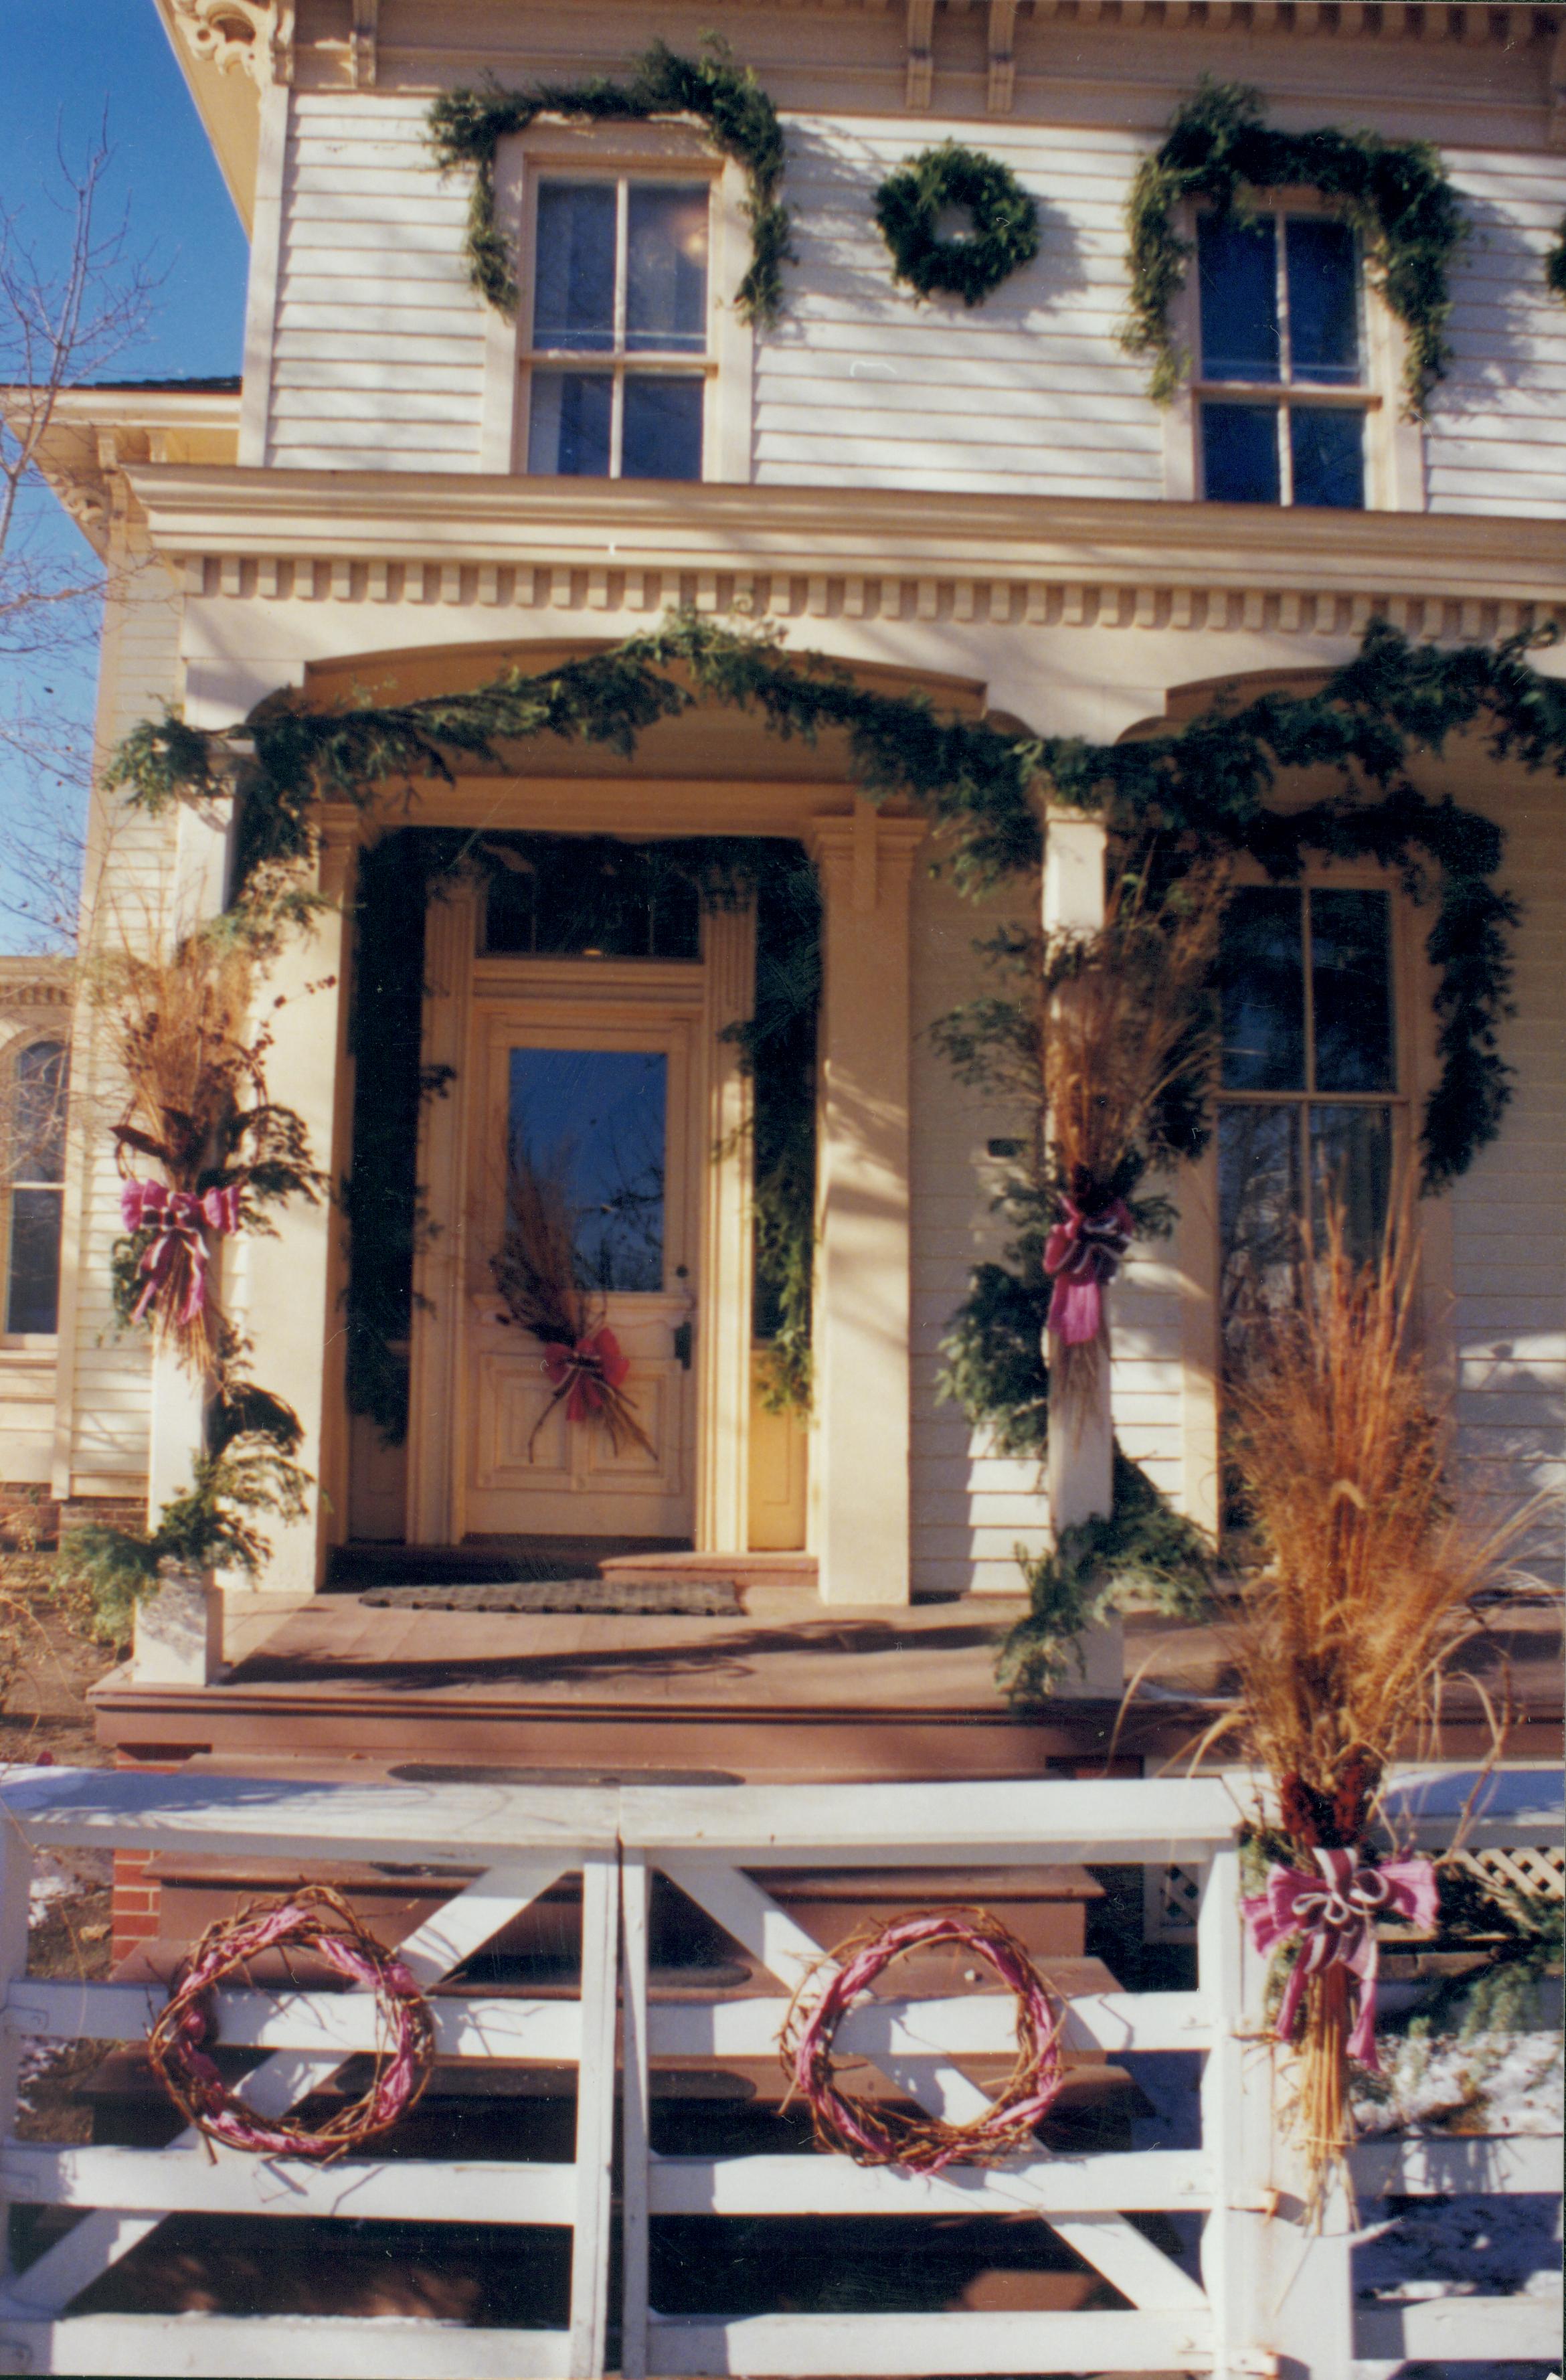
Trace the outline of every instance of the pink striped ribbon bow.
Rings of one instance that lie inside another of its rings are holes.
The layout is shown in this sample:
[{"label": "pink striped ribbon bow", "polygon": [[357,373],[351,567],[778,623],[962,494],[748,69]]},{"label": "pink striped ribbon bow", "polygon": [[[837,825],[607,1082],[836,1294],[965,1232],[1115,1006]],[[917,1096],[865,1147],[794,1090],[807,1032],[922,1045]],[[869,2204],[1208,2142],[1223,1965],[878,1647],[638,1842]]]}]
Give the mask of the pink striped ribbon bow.
[{"label": "pink striped ribbon bow", "polygon": [[1275,2031],[1280,2040],[1289,2041],[1306,1980],[1337,1964],[1347,1968],[1358,1985],[1358,2010],[1348,2053],[1371,2071],[1380,2071],[1374,2041],[1378,1954],[1376,1927],[1378,1917],[1397,1915],[1426,1929],[1434,1926],[1439,1904],[1435,1867],[1424,1858],[1358,1866],[1356,1850],[1317,1848],[1313,1853],[1321,1873],[1317,1876],[1277,1864],[1269,1868],[1265,1893],[1243,1900],[1244,1912],[1257,1949],[1265,1953],[1298,1935],[1301,1949],[1290,1974]]},{"label": "pink striped ribbon bow", "polygon": [[[183,1325],[196,1321],[208,1301],[209,1259],[203,1234],[229,1235],[238,1229],[240,1193],[237,1186],[212,1188],[200,1195],[170,1189],[162,1183],[132,1180],[122,1187],[122,1218],[127,1231],[134,1232],[152,1226],[156,1234],[142,1251],[137,1269],[146,1281],[131,1318],[139,1321],[172,1283],[176,1305],[175,1319]],[[185,1278],[182,1296],[177,1285],[181,1271]]]},{"label": "pink striped ribbon bow", "polygon": [[1102,1315],[1102,1289],[1113,1279],[1130,1244],[1135,1223],[1125,1202],[1117,1198],[1104,1208],[1087,1213],[1067,1196],[1062,1200],[1066,1219],[1054,1224],[1049,1234],[1043,1257],[1044,1271],[1054,1282],[1047,1327],[1068,1346],[1086,1344],[1099,1335]]},{"label": "pink striped ribbon bow", "polygon": [[564,1390],[567,1419],[583,1422],[605,1408],[604,1388],[620,1389],[629,1373],[630,1364],[612,1329],[601,1326],[572,1345],[553,1341],[546,1345],[543,1360],[544,1371],[558,1395]]}]

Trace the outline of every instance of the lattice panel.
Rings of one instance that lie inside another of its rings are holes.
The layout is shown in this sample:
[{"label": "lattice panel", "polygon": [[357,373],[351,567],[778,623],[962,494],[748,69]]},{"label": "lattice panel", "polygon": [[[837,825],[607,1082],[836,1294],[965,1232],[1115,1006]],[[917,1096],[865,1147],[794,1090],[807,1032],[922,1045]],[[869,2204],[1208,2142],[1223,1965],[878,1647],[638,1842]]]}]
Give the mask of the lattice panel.
[{"label": "lattice panel", "polygon": [[1490,1849],[1458,1853],[1453,1863],[1493,1886],[1506,1886],[1520,1892],[1559,1901],[1566,1898],[1566,1849],[1558,1846],[1549,1848]]},{"label": "lattice panel", "polygon": [[[1504,1885],[1522,1892],[1559,1901],[1566,1898],[1566,1849],[1558,1846],[1547,1848],[1486,1849],[1457,1853],[1451,1863],[1491,1886]],[[1182,1943],[1195,1940],[1199,1874],[1178,1864],[1144,1867],[1144,1942],[1148,1943]]]},{"label": "lattice panel", "polygon": [[1201,1879],[1199,1871],[1176,1864],[1144,1866],[1144,1942],[1148,1943],[1183,1943],[1195,1941]]}]

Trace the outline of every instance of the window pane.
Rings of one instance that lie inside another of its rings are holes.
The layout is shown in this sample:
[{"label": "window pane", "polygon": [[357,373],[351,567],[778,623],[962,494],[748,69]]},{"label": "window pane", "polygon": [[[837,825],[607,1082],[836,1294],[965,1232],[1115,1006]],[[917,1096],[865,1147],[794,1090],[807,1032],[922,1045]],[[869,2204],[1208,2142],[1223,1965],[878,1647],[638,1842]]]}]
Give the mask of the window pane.
[{"label": "window pane", "polygon": [[1312,990],[1314,1038],[1314,1088],[1326,1091],[1366,1091],[1395,1088],[1391,1034],[1389,896],[1378,891],[1311,892]]},{"label": "window pane", "polygon": [[1362,509],[1365,504],[1364,418],[1359,411],[1297,407],[1289,415],[1295,505]]},{"label": "window pane", "polygon": [[1271,217],[1251,225],[1205,215],[1198,224],[1198,263],[1203,378],[1213,380],[1276,381],[1281,375],[1276,271],[1276,226]]},{"label": "window pane", "polygon": [[19,1052],[15,1064],[15,1108],[11,1146],[6,1152],[6,1170],[13,1181],[52,1184],[63,1178],[67,1063],[65,1045],[53,1041],[33,1043]]},{"label": "window pane", "polygon": [[628,192],[626,342],[628,349],[703,353],[706,345],[708,186],[633,185]]},{"label": "window pane", "polygon": [[1348,1254],[1359,1263],[1376,1256],[1385,1228],[1391,1175],[1391,1113],[1387,1108],[1343,1105],[1311,1107],[1310,1131],[1315,1238],[1318,1248],[1324,1242],[1323,1224],[1328,1198],[1335,1198],[1343,1208]]},{"label": "window pane", "polygon": [[529,428],[528,470],[536,474],[577,476],[606,476],[610,470],[613,383],[610,375],[546,371],[532,374]]},{"label": "window pane", "polygon": [[1318,218],[1290,217],[1285,225],[1285,250],[1288,283],[1292,377],[1296,379],[1351,385],[1360,377],[1358,279],[1354,235],[1346,225]]},{"label": "window pane", "polygon": [[558,838],[485,838],[484,852],[497,865],[487,886],[482,948],[490,953],[592,956],[694,960],[700,957],[700,905],[696,887],[673,868],[654,861],[644,847],[603,838],[568,835]]},{"label": "window pane", "polygon": [[1224,917],[1220,965],[1223,1040],[1220,1081],[1227,1089],[1269,1090],[1305,1089],[1304,951],[1300,892],[1294,888],[1249,887],[1232,893]]},{"label": "window pane", "polygon": [[1248,1105],[1219,1107],[1218,1145],[1221,1257],[1220,1299],[1226,1372],[1242,1370],[1246,1317],[1259,1304],[1272,1308],[1293,1298],[1301,1253],[1297,1111],[1296,1107]]},{"label": "window pane", "polygon": [[10,1332],[53,1333],[56,1330],[62,1195],[57,1189],[17,1189],[11,1196],[11,1220],[6,1328]]},{"label": "window pane", "polygon": [[702,471],[702,426],[704,382],[699,378],[627,376],[625,384],[622,460],[622,476],[630,479],[699,480]]},{"label": "window pane", "polygon": [[607,351],[613,347],[616,197],[615,186],[545,182],[539,187],[533,323],[533,345],[541,349]]},{"label": "window pane", "polygon": [[508,1126],[512,1147],[536,1172],[561,1181],[574,1215],[577,1273],[581,1284],[614,1292],[657,1292],[663,1286],[663,1225],[668,1061],[662,1053],[617,1050],[561,1050],[517,1048],[510,1052]]},{"label": "window pane", "polygon": [[1204,494],[1208,501],[1277,504],[1281,500],[1277,412],[1269,406],[1249,407],[1209,403],[1202,405],[1202,429]]}]

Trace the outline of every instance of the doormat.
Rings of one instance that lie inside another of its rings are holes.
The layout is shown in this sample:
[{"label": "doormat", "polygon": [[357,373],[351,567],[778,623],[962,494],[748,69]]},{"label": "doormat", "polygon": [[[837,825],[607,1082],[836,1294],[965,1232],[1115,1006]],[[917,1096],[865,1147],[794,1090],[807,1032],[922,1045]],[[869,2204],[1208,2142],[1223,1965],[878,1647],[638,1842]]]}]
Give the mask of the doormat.
[{"label": "doormat", "polygon": [[407,1609],[625,1616],[740,1616],[743,1609],[736,1585],[730,1581],[701,1578],[647,1581],[581,1577],[556,1581],[381,1587],[360,1593],[363,1606]]}]

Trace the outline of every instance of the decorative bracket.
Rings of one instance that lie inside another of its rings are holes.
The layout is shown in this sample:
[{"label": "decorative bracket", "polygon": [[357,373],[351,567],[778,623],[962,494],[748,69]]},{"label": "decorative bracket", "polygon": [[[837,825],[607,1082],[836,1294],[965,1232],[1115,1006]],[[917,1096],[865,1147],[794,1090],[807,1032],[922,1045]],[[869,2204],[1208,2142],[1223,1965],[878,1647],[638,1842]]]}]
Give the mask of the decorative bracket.
[{"label": "decorative bracket", "polygon": [[1014,103],[1014,39],[1018,0],[989,0],[988,35],[989,68],[987,104],[989,114],[1011,114]]},{"label": "decorative bracket", "polygon": [[350,41],[350,74],[354,89],[371,89],[376,82],[379,0],[353,0],[353,16]]},{"label": "decorative bracket", "polygon": [[271,82],[290,83],[293,79],[296,0],[173,0],[174,18],[191,55],[200,61],[212,63],[222,73],[239,67],[261,89]]},{"label": "decorative bracket", "polygon": [[924,110],[930,106],[933,65],[932,43],[935,0],[907,0],[905,106]]}]

